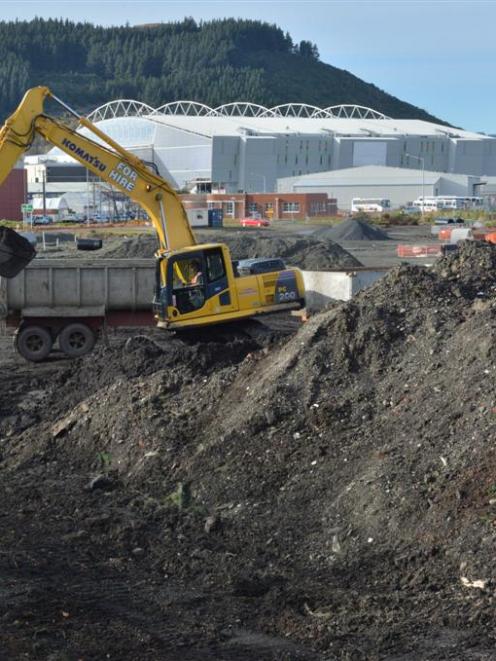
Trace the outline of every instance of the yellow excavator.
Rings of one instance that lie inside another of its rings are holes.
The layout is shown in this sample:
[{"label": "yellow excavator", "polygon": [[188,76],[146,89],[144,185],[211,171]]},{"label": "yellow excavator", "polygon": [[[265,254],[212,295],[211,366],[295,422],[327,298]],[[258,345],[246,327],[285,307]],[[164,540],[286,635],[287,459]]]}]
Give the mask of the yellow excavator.
[{"label": "yellow excavator", "polygon": [[[239,264],[232,261],[228,247],[221,243],[197,244],[179,197],[168,183],[133,154],[126,150],[86,118],[81,116],[57,97],[47,87],[39,86],[27,91],[15,112],[9,117],[0,131],[0,180],[1,184],[37,134],[72,157],[89,170],[139,204],[149,216],[158,237],[156,284],[153,308],[159,326],[170,329],[188,328],[232,321],[271,312],[304,307],[304,287],[302,273],[296,268],[286,268],[281,259],[248,260]],[[0,274],[10,278],[26,265],[32,257],[30,251],[13,232],[3,230],[0,234]],[[78,119],[80,127],[88,130],[83,134],[44,112],[45,102],[49,97]]]}]

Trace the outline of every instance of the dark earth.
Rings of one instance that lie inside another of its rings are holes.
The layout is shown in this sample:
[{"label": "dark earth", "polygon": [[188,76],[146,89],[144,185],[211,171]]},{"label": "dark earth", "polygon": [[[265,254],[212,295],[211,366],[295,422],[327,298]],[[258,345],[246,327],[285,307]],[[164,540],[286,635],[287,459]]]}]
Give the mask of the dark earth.
[{"label": "dark earth", "polygon": [[344,220],[332,227],[325,227],[318,230],[313,234],[313,238],[319,239],[323,241],[330,240],[338,242],[345,241],[384,241],[389,239],[388,234],[379,228],[372,225],[363,220],[350,218]]},{"label": "dark earth", "polygon": [[121,335],[82,360],[71,362],[58,357],[40,365],[29,365],[14,355],[3,337],[0,389],[0,658],[66,660],[280,660],[383,659],[387,660],[495,659],[496,585],[494,564],[496,532],[496,246],[467,241],[456,254],[441,259],[431,268],[401,265],[350,302],[332,306],[300,327],[287,318],[175,336],[155,330],[144,335]]},{"label": "dark earth", "polygon": [[[224,229],[219,234],[211,231],[195,231],[195,235],[199,243],[222,242],[228,245],[233,260],[261,257],[280,257],[290,266],[295,266],[305,270],[325,270],[361,266],[361,262],[339,245],[327,237],[316,238],[315,234],[311,236],[300,236],[286,232]],[[117,242],[117,245],[110,245],[100,256],[120,258],[133,257],[152,257],[157,248],[157,241],[155,237],[150,235],[144,235]]]}]

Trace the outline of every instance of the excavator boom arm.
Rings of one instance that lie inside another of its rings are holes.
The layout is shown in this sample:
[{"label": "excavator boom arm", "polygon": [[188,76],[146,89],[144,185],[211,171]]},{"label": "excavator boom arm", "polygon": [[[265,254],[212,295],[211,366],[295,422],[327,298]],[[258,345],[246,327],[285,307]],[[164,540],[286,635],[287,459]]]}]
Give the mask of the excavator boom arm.
[{"label": "excavator boom arm", "polygon": [[6,122],[0,133],[0,185],[5,179],[19,158],[30,146],[35,134],[39,134],[50,143],[61,149],[103,180],[125,194],[144,209],[149,216],[158,236],[161,252],[172,251],[197,244],[179,198],[168,182],[149,170],[140,159],[120,146],[85,118],[77,116],[81,124],[96,137],[98,141],[74,130],[62,122],[44,114],[44,101],[53,94],[45,86],[28,90],[17,109]]}]

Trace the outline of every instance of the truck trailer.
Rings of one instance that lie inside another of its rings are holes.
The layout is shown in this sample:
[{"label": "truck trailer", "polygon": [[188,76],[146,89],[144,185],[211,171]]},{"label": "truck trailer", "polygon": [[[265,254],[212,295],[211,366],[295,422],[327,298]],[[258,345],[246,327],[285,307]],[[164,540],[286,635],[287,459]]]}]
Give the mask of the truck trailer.
[{"label": "truck trailer", "polygon": [[72,358],[79,357],[91,351],[99,335],[109,326],[148,326],[155,325],[152,303],[152,293],[156,286],[156,260],[140,258],[82,260],[84,259],[58,258],[54,259],[35,259],[14,278],[0,278],[0,318],[7,326],[15,328],[15,348],[27,360],[38,362],[45,359],[55,346]]}]

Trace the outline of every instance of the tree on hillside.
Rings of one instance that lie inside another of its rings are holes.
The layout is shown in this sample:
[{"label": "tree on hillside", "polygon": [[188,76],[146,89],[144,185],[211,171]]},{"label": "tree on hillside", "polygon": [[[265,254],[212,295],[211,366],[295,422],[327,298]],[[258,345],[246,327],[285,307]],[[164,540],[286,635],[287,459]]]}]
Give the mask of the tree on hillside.
[{"label": "tree on hillside", "polygon": [[390,115],[434,119],[418,109],[402,102],[346,72],[321,63],[317,46],[306,39],[297,44],[277,26],[258,21],[229,19],[198,23],[189,16],[180,22],[106,28],[86,23],[37,18],[31,21],[0,22],[0,80],[3,92],[0,98],[0,114],[3,118],[13,111],[28,87],[41,84],[48,85],[56,94],[84,112],[115,98],[133,98],[157,106],[167,102],[186,98],[216,106],[235,100],[244,100],[270,106],[291,102],[304,102],[323,107],[340,103],[356,103],[373,107]]},{"label": "tree on hillside", "polygon": [[318,49],[316,45],[309,41],[302,40],[298,46],[297,51],[300,56],[305,57],[310,59],[319,60],[319,53]]}]

